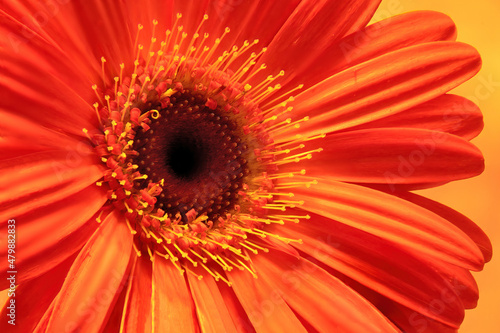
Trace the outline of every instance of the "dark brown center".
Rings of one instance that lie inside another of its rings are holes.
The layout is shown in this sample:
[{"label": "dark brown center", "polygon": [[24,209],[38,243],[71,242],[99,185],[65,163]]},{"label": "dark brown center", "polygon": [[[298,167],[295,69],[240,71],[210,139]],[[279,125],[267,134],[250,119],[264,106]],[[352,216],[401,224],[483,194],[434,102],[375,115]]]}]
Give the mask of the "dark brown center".
[{"label": "dark brown center", "polygon": [[170,97],[170,104],[163,108],[159,105],[147,105],[147,109],[158,109],[160,116],[156,119],[152,119],[151,128],[146,131],[139,129],[136,134],[133,147],[140,154],[131,161],[139,166],[138,171],[149,176],[147,180],[137,181],[135,185],[138,188],[145,188],[149,182],[159,182],[163,179],[164,185],[155,207],[160,208],[173,216],[180,212],[185,220],[185,214],[193,208],[200,214],[206,213],[211,221],[215,222],[219,216],[224,216],[238,204],[238,193],[241,189],[246,177],[250,173],[247,160],[249,148],[242,130],[233,117],[224,112],[218,107],[213,110],[206,106],[206,99],[202,94],[186,91],[176,93]]}]

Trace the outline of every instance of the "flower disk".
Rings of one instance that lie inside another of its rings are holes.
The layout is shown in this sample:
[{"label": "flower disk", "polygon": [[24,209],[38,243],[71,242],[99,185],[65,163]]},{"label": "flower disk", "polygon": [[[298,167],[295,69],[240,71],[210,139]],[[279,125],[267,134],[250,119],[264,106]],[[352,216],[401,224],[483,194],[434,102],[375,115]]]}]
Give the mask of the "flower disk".
[{"label": "flower disk", "polygon": [[[251,42],[245,41],[241,47],[234,46],[216,59],[215,63],[208,63],[229,29],[210,47],[203,46],[207,33],[200,42],[198,32],[191,38],[187,55],[180,55],[178,51],[187,38],[180,25],[167,32],[157,51],[153,51],[156,40],[154,36],[147,57],[142,56],[143,45],[137,45],[138,54],[131,77],[123,76],[125,65],[121,64],[120,76],[114,78],[114,85],[105,85],[103,89],[93,86],[99,102],[94,105],[102,126],[102,133],[91,133],[84,129],[104,162],[109,169],[99,186],[107,182],[110,206],[124,212],[129,229],[136,237],[134,244],[137,255],[148,254],[153,261],[156,255],[168,259],[183,273],[201,265],[210,274],[229,283],[218,270],[231,270],[235,267],[255,273],[250,264],[245,264],[249,259],[248,252],[269,251],[261,243],[267,236],[288,242],[301,240],[285,238],[265,231],[263,226],[270,223],[283,224],[284,219],[295,222],[308,216],[293,216],[280,214],[288,208],[302,203],[290,200],[294,193],[279,191],[300,186],[309,186],[317,181],[290,183],[280,187],[275,186],[274,179],[305,175],[305,169],[278,174],[278,166],[311,158],[314,151],[303,151],[307,139],[301,138],[279,147],[274,144],[270,134],[298,128],[308,117],[293,123],[289,117],[282,121],[276,120],[293,109],[286,104],[294,99],[289,92],[276,98],[263,109],[258,103],[280,89],[280,85],[268,86],[284,75],[283,71],[270,76],[255,88],[246,83],[252,74],[243,79],[266,49],[245,56],[258,41]],[[236,73],[226,69],[230,64],[237,61],[242,64]],[[139,24],[137,39],[143,27]],[[263,64],[256,72],[267,68]],[[277,200],[278,196],[285,196],[285,200]],[[270,209],[279,214],[267,214]],[[208,17],[204,16],[199,28]],[[103,71],[106,60],[102,57]],[[103,74],[103,83],[108,81]]]},{"label": "flower disk", "polygon": [[151,182],[158,183],[163,180],[163,190],[157,198],[156,206],[173,215],[180,213],[185,221],[185,214],[192,208],[199,214],[206,213],[211,222],[225,216],[225,212],[234,210],[238,202],[238,191],[242,189],[244,179],[250,172],[247,164],[250,157],[248,153],[249,145],[242,140],[245,136],[231,118],[223,114],[219,108],[213,110],[206,106],[206,99],[199,93],[195,95],[186,90],[182,93],[178,92],[171,96],[169,105],[158,113],[159,117],[152,120],[149,130],[138,129],[132,149],[140,154],[132,159],[132,163],[137,164],[139,173],[148,175],[148,179],[134,182],[139,190]]}]

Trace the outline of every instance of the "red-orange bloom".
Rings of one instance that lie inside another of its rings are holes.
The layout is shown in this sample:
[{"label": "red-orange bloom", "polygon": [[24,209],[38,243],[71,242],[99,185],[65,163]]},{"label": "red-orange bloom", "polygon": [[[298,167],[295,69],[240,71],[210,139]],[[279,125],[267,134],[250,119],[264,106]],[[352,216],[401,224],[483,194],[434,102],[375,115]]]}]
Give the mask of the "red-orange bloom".
[{"label": "red-orange bloom", "polygon": [[[399,15],[368,26],[380,0],[189,1],[23,1],[5,0],[0,11],[1,58],[0,141],[0,217],[1,232],[9,233],[8,220],[16,220],[15,264],[7,262],[8,246],[1,246],[2,290],[11,286],[6,273],[15,268],[16,330],[26,332],[456,332],[467,309],[476,307],[479,292],[470,271],[478,271],[491,259],[492,247],[486,235],[469,219],[450,208],[411,192],[474,176],[484,171],[482,153],[468,141],[480,133],[483,124],[480,110],[466,98],[446,93],[475,75],[482,64],[476,49],[456,41],[455,24],[444,14],[423,11]],[[3,307],[1,331],[13,329],[6,319],[10,310]]]}]

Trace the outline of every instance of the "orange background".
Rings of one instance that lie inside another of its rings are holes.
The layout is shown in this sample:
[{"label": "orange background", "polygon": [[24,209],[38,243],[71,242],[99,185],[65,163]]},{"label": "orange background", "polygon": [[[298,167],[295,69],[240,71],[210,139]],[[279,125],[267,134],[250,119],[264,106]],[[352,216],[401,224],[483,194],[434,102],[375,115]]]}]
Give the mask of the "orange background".
[{"label": "orange background", "polygon": [[[485,266],[484,271],[474,274],[479,286],[480,296],[478,308],[466,311],[466,318],[459,333],[496,333],[500,331],[500,257],[496,251],[500,246],[500,132],[500,39],[500,0],[478,0],[474,1],[456,0],[383,0],[374,20],[378,20],[405,12],[416,10],[433,10],[445,13],[453,19],[458,29],[458,40],[474,46],[482,56],[484,66],[478,75],[452,92],[469,98],[477,103],[483,112],[485,124],[483,132],[472,141],[483,151],[486,162],[485,172],[477,178],[451,183],[436,189],[421,191],[421,194],[445,204],[463,213],[476,222],[489,235],[494,247],[493,260]],[[486,88],[484,81],[494,82]]]}]

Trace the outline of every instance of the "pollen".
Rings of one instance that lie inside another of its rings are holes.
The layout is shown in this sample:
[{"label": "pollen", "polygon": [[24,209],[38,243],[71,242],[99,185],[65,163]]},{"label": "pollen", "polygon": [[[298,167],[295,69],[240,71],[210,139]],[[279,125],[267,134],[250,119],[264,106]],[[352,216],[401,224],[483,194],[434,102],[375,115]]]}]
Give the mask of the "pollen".
[{"label": "pollen", "polygon": [[[116,69],[106,68],[107,60],[101,57],[102,83],[91,86],[97,96],[94,107],[101,128],[94,131],[83,129],[107,169],[103,177],[95,184],[107,190],[108,203],[99,216],[100,221],[109,208],[121,210],[134,242],[134,248],[138,256],[169,261],[182,274],[192,274],[201,279],[200,268],[217,280],[230,284],[223,272],[235,269],[244,270],[257,277],[257,273],[252,267],[251,256],[268,252],[266,237],[288,243],[301,241],[265,231],[268,224],[297,223],[310,217],[286,214],[287,209],[302,206],[302,201],[293,200],[293,188],[313,186],[318,181],[294,179],[305,174],[305,169],[280,174],[278,166],[310,158],[323,149],[307,150],[306,145],[310,137],[299,137],[286,143],[274,144],[273,135],[298,128],[310,118],[293,119],[293,94],[302,89],[303,84],[284,92],[280,81],[286,75],[284,71],[270,74],[259,83],[250,85],[256,74],[266,70],[265,64],[257,66],[258,61],[267,48],[258,49],[258,40],[244,41],[242,45],[234,45],[225,50],[221,49],[222,42],[230,32],[229,28],[211,42],[208,34],[203,32],[203,25],[209,18],[205,15],[192,35],[183,30],[182,15],[178,14],[173,26],[162,34],[157,31],[158,21],[153,20],[149,45],[141,43],[144,26],[139,23],[134,44],[135,60],[130,64],[122,64]],[[107,73],[120,73],[113,77]]]}]

